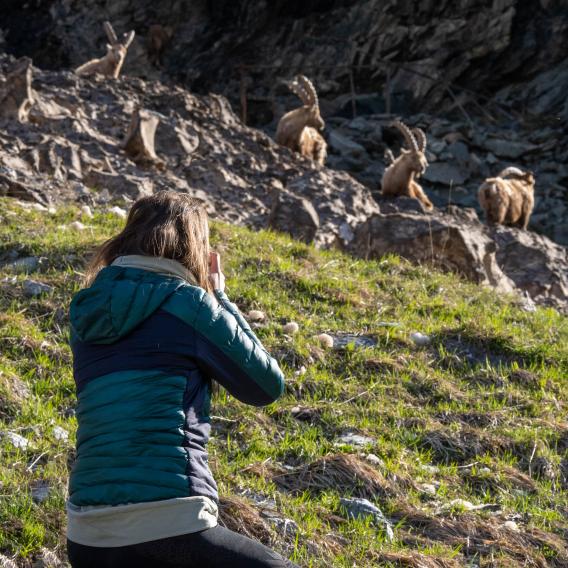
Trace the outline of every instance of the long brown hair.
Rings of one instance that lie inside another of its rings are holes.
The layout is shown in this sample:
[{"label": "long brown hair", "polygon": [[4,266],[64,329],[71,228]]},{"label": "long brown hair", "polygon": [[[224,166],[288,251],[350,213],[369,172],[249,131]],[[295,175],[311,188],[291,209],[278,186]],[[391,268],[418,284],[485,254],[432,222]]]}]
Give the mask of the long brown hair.
[{"label": "long brown hair", "polygon": [[194,275],[199,285],[208,291],[212,291],[209,279],[209,230],[206,210],[200,201],[185,194],[172,191],[160,191],[150,196],[141,198],[135,202],[130,210],[125,227],[119,234],[105,242],[95,253],[87,268],[85,280],[87,285],[91,283],[100,269],[111,264],[116,258],[125,255],[140,255],[169,258],[178,261]]}]

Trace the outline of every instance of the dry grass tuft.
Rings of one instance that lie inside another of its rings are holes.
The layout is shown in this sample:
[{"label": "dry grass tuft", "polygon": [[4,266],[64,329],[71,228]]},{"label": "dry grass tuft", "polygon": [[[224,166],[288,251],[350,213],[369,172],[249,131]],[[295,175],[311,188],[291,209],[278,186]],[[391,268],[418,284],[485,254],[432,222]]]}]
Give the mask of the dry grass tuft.
[{"label": "dry grass tuft", "polygon": [[333,489],[343,494],[350,494],[361,497],[373,499],[379,496],[384,497],[395,494],[395,489],[383,475],[365,461],[355,455],[349,454],[335,454],[318,459],[309,464],[301,466],[292,471],[280,474],[273,477],[274,482],[281,488],[292,493],[300,493],[307,490],[316,492]]},{"label": "dry grass tuft", "polygon": [[460,564],[453,560],[449,560],[422,555],[418,553],[398,552],[381,552],[377,557],[378,566],[386,562],[390,563],[398,567],[405,568],[459,568]]},{"label": "dry grass tuft", "polygon": [[402,501],[397,504],[397,511],[390,515],[392,520],[404,522],[400,532],[401,540],[406,540],[402,533],[407,532],[411,540],[416,540],[417,534],[431,542],[437,541],[453,548],[460,548],[465,557],[479,556],[490,557],[496,554],[509,556],[511,566],[518,565],[534,568],[566,568],[568,564],[568,545],[562,537],[534,528],[525,531],[515,532],[503,526],[504,520],[497,517],[483,518],[471,513],[465,513],[454,516],[433,516]]},{"label": "dry grass tuft", "polygon": [[273,541],[273,534],[266,522],[263,520],[258,510],[247,501],[242,498],[232,496],[221,498],[219,504],[219,524],[229,529],[261,542],[266,545],[270,545]]},{"label": "dry grass tuft", "polygon": [[422,439],[422,447],[432,451],[434,461],[447,464],[456,463],[460,464],[487,453],[496,454],[503,453],[511,448],[507,439],[471,426],[463,425],[460,429],[454,432],[444,428],[436,427],[425,433]]}]

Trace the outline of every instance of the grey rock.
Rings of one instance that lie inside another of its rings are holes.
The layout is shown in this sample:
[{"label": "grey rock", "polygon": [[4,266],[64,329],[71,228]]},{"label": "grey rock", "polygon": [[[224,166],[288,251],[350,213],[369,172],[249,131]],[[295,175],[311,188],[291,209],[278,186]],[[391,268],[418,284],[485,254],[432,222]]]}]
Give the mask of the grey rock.
[{"label": "grey rock", "polygon": [[434,264],[443,269],[456,272],[475,282],[484,283],[506,292],[517,290],[528,293],[535,302],[564,310],[568,310],[568,250],[544,236],[528,231],[504,227],[490,228],[480,223],[474,210],[450,206],[447,213],[436,211],[432,214],[426,215],[408,206],[408,199],[391,200],[389,208],[381,202],[381,213],[375,215],[355,230],[355,237],[349,247],[356,255],[379,258],[390,251],[416,262]]},{"label": "grey rock", "polygon": [[28,257],[20,258],[9,263],[4,266],[4,269],[17,273],[30,273],[36,271],[40,266],[40,257],[31,256],[33,257]]},{"label": "grey rock", "polygon": [[40,481],[33,486],[31,491],[33,501],[37,503],[41,503],[46,500],[49,496],[50,492],[50,486],[48,482],[44,481]]},{"label": "grey rock", "polygon": [[430,165],[422,177],[427,181],[434,183],[438,183],[450,186],[461,185],[468,179],[468,173],[462,168],[452,163],[440,162],[436,162]]},{"label": "grey rock", "polygon": [[26,450],[29,446],[29,442],[26,438],[15,432],[9,431],[5,431],[0,434],[4,437],[11,443],[13,447],[17,449]]},{"label": "grey rock", "polygon": [[343,434],[337,438],[336,445],[351,445],[357,447],[363,447],[369,445],[376,444],[376,439],[366,436],[350,432],[347,433]]},{"label": "grey rock", "polygon": [[48,285],[44,283],[29,279],[25,279],[23,283],[24,294],[29,297],[33,297],[38,296],[49,293],[53,291],[53,287]]},{"label": "grey rock", "polygon": [[274,201],[268,221],[268,226],[273,229],[288,233],[295,238],[307,242],[313,241],[320,226],[320,221],[317,212],[311,202],[305,199],[283,191],[279,191],[274,193]]},{"label": "grey rock", "polygon": [[292,519],[280,517],[271,511],[262,511],[261,515],[277,532],[283,536],[290,537],[295,537],[299,531],[299,527],[297,523]]},{"label": "grey rock", "polygon": [[452,216],[439,213],[429,215],[402,212],[374,215],[370,220],[358,227],[355,238],[349,247],[358,254],[373,258],[379,258],[391,251],[416,262],[434,264],[441,268],[459,273],[475,282],[488,284],[501,290],[511,292],[514,288],[512,281],[503,273],[496,261],[496,245],[482,226],[478,224],[464,225],[462,221]]},{"label": "grey rock", "polygon": [[539,303],[565,309],[568,296],[568,249],[554,243],[544,236],[528,231],[524,231],[512,228],[499,227],[491,229],[491,233],[497,245],[497,261],[518,289],[529,294],[530,298]]},{"label": "grey rock", "polygon": [[452,143],[448,146],[447,150],[455,159],[459,164],[461,168],[467,165],[470,158],[470,153],[468,147],[463,141],[457,141]]},{"label": "grey rock", "polygon": [[502,158],[515,159],[519,158],[528,152],[534,150],[538,147],[529,143],[502,139],[488,138],[484,144],[485,148],[494,154]]},{"label": "grey rock", "polygon": [[154,184],[150,178],[125,174],[110,173],[97,170],[91,170],[85,177],[85,183],[99,189],[107,189],[111,194],[118,195],[126,194],[134,200],[149,195],[153,192]]},{"label": "grey rock", "polygon": [[374,347],[377,343],[376,337],[365,335],[360,335],[345,333],[339,334],[332,334],[334,348],[339,349],[344,349],[347,345],[351,344],[357,347]]},{"label": "grey rock", "polygon": [[328,145],[336,152],[345,156],[360,156],[366,154],[366,151],[364,147],[351,139],[335,130],[332,130],[328,137]]},{"label": "grey rock", "polygon": [[394,540],[394,532],[392,524],[386,517],[382,511],[375,505],[368,500],[363,498],[340,498],[340,504],[342,508],[350,518],[364,518],[371,517],[376,524],[384,530],[388,540],[390,541]]}]

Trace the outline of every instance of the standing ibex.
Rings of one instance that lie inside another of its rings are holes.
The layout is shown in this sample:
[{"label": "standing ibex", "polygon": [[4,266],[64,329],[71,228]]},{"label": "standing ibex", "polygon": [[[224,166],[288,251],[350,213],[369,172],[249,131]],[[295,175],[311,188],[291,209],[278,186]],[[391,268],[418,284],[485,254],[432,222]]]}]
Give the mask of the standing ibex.
[{"label": "standing ibex", "polygon": [[174,33],[173,27],[169,26],[164,26],[160,24],[154,24],[149,27],[147,35],[147,45],[148,57],[151,63],[157,67],[162,67],[162,59],[163,51],[170,42]]},{"label": "standing ibex", "polygon": [[320,114],[319,104],[315,87],[309,79],[302,75],[298,75],[288,87],[302,100],[303,106],[287,113],[280,119],[275,138],[276,142],[313,160],[323,166],[327,155],[327,145],[324,139],[318,131],[322,130],[325,124]]},{"label": "standing ibex", "polygon": [[499,224],[513,226],[526,229],[534,206],[534,191],[535,179],[532,172],[526,172],[514,167],[509,167],[499,173],[497,177],[486,179],[480,187],[478,193],[479,203],[484,210],[488,224]]},{"label": "standing ibex", "polygon": [[424,153],[426,146],[426,136],[421,129],[416,128],[411,131],[406,125],[399,121],[395,121],[392,125],[402,132],[409,150],[401,149],[400,155],[392,161],[392,153],[386,155],[388,160],[392,162],[384,172],[382,179],[382,195],[389,196],[406,196],[418,199],[428,211],[433,209],[433,205],[415,179],[424,173],[428,167],[428,163]]},{"label": "standing ibex", "polygon": [[75,69],[75,73],[79,75],[84,75],[101,74],[109,77],[118,78],[127,53],[128,48],[134,39],[135,31],[131,31],[127,34],[123,34],[122,41],[119,41],[110,23],[106,20],[103,25],[107,36],[110,42],[107,46],[107,54],[102,58],[91,60]]}]

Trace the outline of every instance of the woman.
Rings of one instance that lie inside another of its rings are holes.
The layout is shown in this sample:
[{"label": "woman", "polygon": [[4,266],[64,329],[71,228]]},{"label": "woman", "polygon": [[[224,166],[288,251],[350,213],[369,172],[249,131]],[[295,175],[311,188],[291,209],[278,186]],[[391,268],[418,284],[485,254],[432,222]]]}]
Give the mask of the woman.
[{"label": "woman", "polygon": [[209,416],[211,380],[215,380],[242,402],[258,406],[273,403],[281,394],[285,385],[282,373],[233,304],[226,299],[218,255],[209,252],[207,215],[197,200],[174,192],[162,192],[138,200],[132,207],[124,230],[101,246],[86,273],[89,286],[74,297],[70,307],[71,336],[78,401],[77,458],[70,477],[68,509],[68,553],[72,567],[94,567],[281,567],[293,565],[263,545],[217,525],[217,488],[208,466],[206,447],[210,431]]}]

